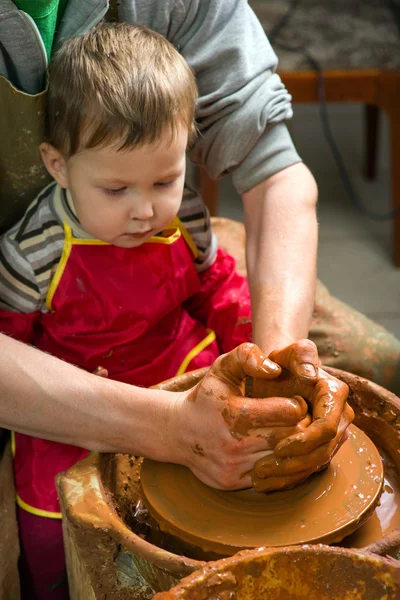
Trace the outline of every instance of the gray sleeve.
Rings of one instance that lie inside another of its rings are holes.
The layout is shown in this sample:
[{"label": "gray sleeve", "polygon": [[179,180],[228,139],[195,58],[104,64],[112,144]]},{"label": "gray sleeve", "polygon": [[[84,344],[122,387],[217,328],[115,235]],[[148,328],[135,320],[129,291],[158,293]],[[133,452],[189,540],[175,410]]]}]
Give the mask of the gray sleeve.
[{"label": "gray sleeve", "polygon": [[171,41],[175,43],[196,74],[200,95],[198,104],[197,117],[200,134],[190,153],[191,160],[206,167],[211,177],[216,178],[232,172],[236,189],[242,194],[273,174],[301,160],[298,156],[284,122],[292,117],[291,97],[275,72],[277,60],[259,21],[245,0],[183,0],[186,10],[185,18]]}]

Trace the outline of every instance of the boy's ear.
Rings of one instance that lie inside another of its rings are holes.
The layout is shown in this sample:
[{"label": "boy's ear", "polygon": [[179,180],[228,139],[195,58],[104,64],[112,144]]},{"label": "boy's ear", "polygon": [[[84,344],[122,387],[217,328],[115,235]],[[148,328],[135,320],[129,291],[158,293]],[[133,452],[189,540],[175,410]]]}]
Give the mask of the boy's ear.
[{"label": "boy's ear", "polygon": [[39,148],[43,162],[50,174],[59,185],[64,188],[68,188],[68,182],[66,164],[66,160],[60,152],[49,143],[42,143]]}]

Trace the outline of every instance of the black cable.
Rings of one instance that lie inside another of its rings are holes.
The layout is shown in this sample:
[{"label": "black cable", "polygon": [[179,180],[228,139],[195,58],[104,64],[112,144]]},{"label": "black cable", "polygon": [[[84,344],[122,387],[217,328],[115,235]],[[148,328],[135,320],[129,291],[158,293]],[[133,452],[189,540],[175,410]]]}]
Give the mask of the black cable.
[{"label": "black cable", "polygon": [[290,6],[286,12],[281,18],[278,22],[271,30],[268,36],[270,43],[272,44],[274,40],[278,37],[282,29],[287,26],[292,16],[293,16],[299,5],[301,0],[291,0]]},{"label": "black cable", "polygon": [[385,0],[385,2],[387,6],[392,13],[397,25],[400,34],[400,4],[397,2],[393,0]]},{"label": "black cable", "polygon": [[282,50],[303,54],[317,75],[317,90],[319,103],[321,124],[325,138],[331,151],[341,179],[346,192],[352,204],[361,212],[370,219],[379,220],[387,220],[395,218],[400,212],[400,206],[386,213],[377,213],[366,208],[360,198],[354,187],[347,169],[343,158],[332,132],[327,108],[324,77],[322,68],[318,62],[305,47],[295,47],[280,43],[276,38],[283,28],[289,21],[298,7],[301,0],[292,0],[291,5],[288,10],[279,22],[273,29],[269,38],[271,43]]}]

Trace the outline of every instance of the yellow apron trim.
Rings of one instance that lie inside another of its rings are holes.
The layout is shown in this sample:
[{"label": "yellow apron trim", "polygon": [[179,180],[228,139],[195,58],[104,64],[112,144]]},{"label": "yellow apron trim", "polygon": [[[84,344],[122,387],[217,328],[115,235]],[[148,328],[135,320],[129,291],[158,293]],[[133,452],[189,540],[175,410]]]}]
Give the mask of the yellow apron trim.
[{"label": "yellow apron trim", "polygon": [[46,299],[46,306],[48,310],[52,311],[52,300],[53,298],[64,271],[71,251],[72,245],[72,232],[70,227],[66,224],[64,224],[65,239],[61,258],[54,275],[49,288]]},{"label": "yellow apron trim", "polygon": [[[110,244],[101,240],[95,239],[83,239],[71,237],[71,245],[110,245]],[[65,227],[69,227],[67,226],[65,225]]]},{"label": "yellow apron trim", "polygon": [[55,519],[62,519],[62,514],[59,512],[52,512],[36,508],[24,502],[17,494],[16,499],[18,506],[24,510],[39,517],[43,517]]},{"label": "yellow apron trim", "polygon": [[[157,236],[153,236],[148,239],[146,243],[158,243],[165,244],[169,245],[175,243],[181,236],[182,235],[180,229],[175,227],[170,228],[174,231],[167,237]],[[166,230],[170,229],[167,226]]]},{"label": "yellow apron trim", "polygon": [[16,447],[15,436],[15,432],[13,431],[11,431],[11,448],[13,459],[15,456]]},{"label": "yellow apron trim", "polygon": [[[176,224],[171,224],[169,227],[165,228],[165,231],[171,229],[174,231],[167,237],[157,236],[151,236],[143,245],[150,243],[171,244],[178,240],[181,236],[181,232],[179,228]],[[71,237],[71,245],[111,245],[108,243],[100,240],[94,239],[87,239]]]},{"label": "yellow apron trim", "polygon": [[[73,237],[71,227],[64,222],[64,227],[65,239],[61,258],[49,287],[46,299],[46,306],[49,311],[52,311],[52,302],[54,295],[63,275],[73,245],[109,245],[109,243],[96,239],[82,239]],[[175,217],[168,227],[164,230],[172,229],[173,231],[168,237],[156,236],[152,236],[144,243],[153,243],[170,245],[176,242],[182,236],[196,259],[199,253],[196,246],[192,238],[178,217]]]},{"label": "yellow apron trim", "polygon": [[215,340],[216,336],[214,331],[209,330],[208,335],[189,352],[184,359],[179,368],[176,375],[182,375],[186,370],[188,366],[193,359],[195,357]]},{"label": "yellow apron trim", "polygon": [[[16,494],[16,501],[18,505],[21,508],[26,511],[37,516],[50,518],[57,519],[61,519],[63,515],[59,512],[52,512],[36,508],[28,504],[22,500],[18,494]],[[16,447],[15,432],[11,430],[11,448],[13,457],[15,458]]]},{"label": "yellow apron trim", "polygon": [[186,228],[178,217],[175,217],[171,223],[170,226],[172,227],[176,227],[181,231],[185,241],[191,250],[195,259],[198,257],[199,253],[198,249],[189,233]]}]

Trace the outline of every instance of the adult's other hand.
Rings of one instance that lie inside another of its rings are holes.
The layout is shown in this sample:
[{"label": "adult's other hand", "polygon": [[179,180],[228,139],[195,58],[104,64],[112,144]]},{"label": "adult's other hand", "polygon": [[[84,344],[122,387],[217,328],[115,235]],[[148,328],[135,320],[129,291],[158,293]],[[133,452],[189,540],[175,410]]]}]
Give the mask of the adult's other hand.
[{"label": "adult's other hand", "polygon": [[347,385],[329,374],[318,366],[318,356],[315,344],[309,340],[302,340],[285,348],[272,352],[269,358],[282,367],[282,373],[272,381],[255,380],[253,386],[253,395],[264,397],[279,395],[284,396],[298,395],[306,400],[312,413],[312,421],[308,427],[277,443],[273,452],[258,461],[253,472],[253,486],[260,491],[268,491],[295,486],[313,473],[326,467],[345,439],[347,427],[354,419],[353,411],[347,402],[348,390]]}]

